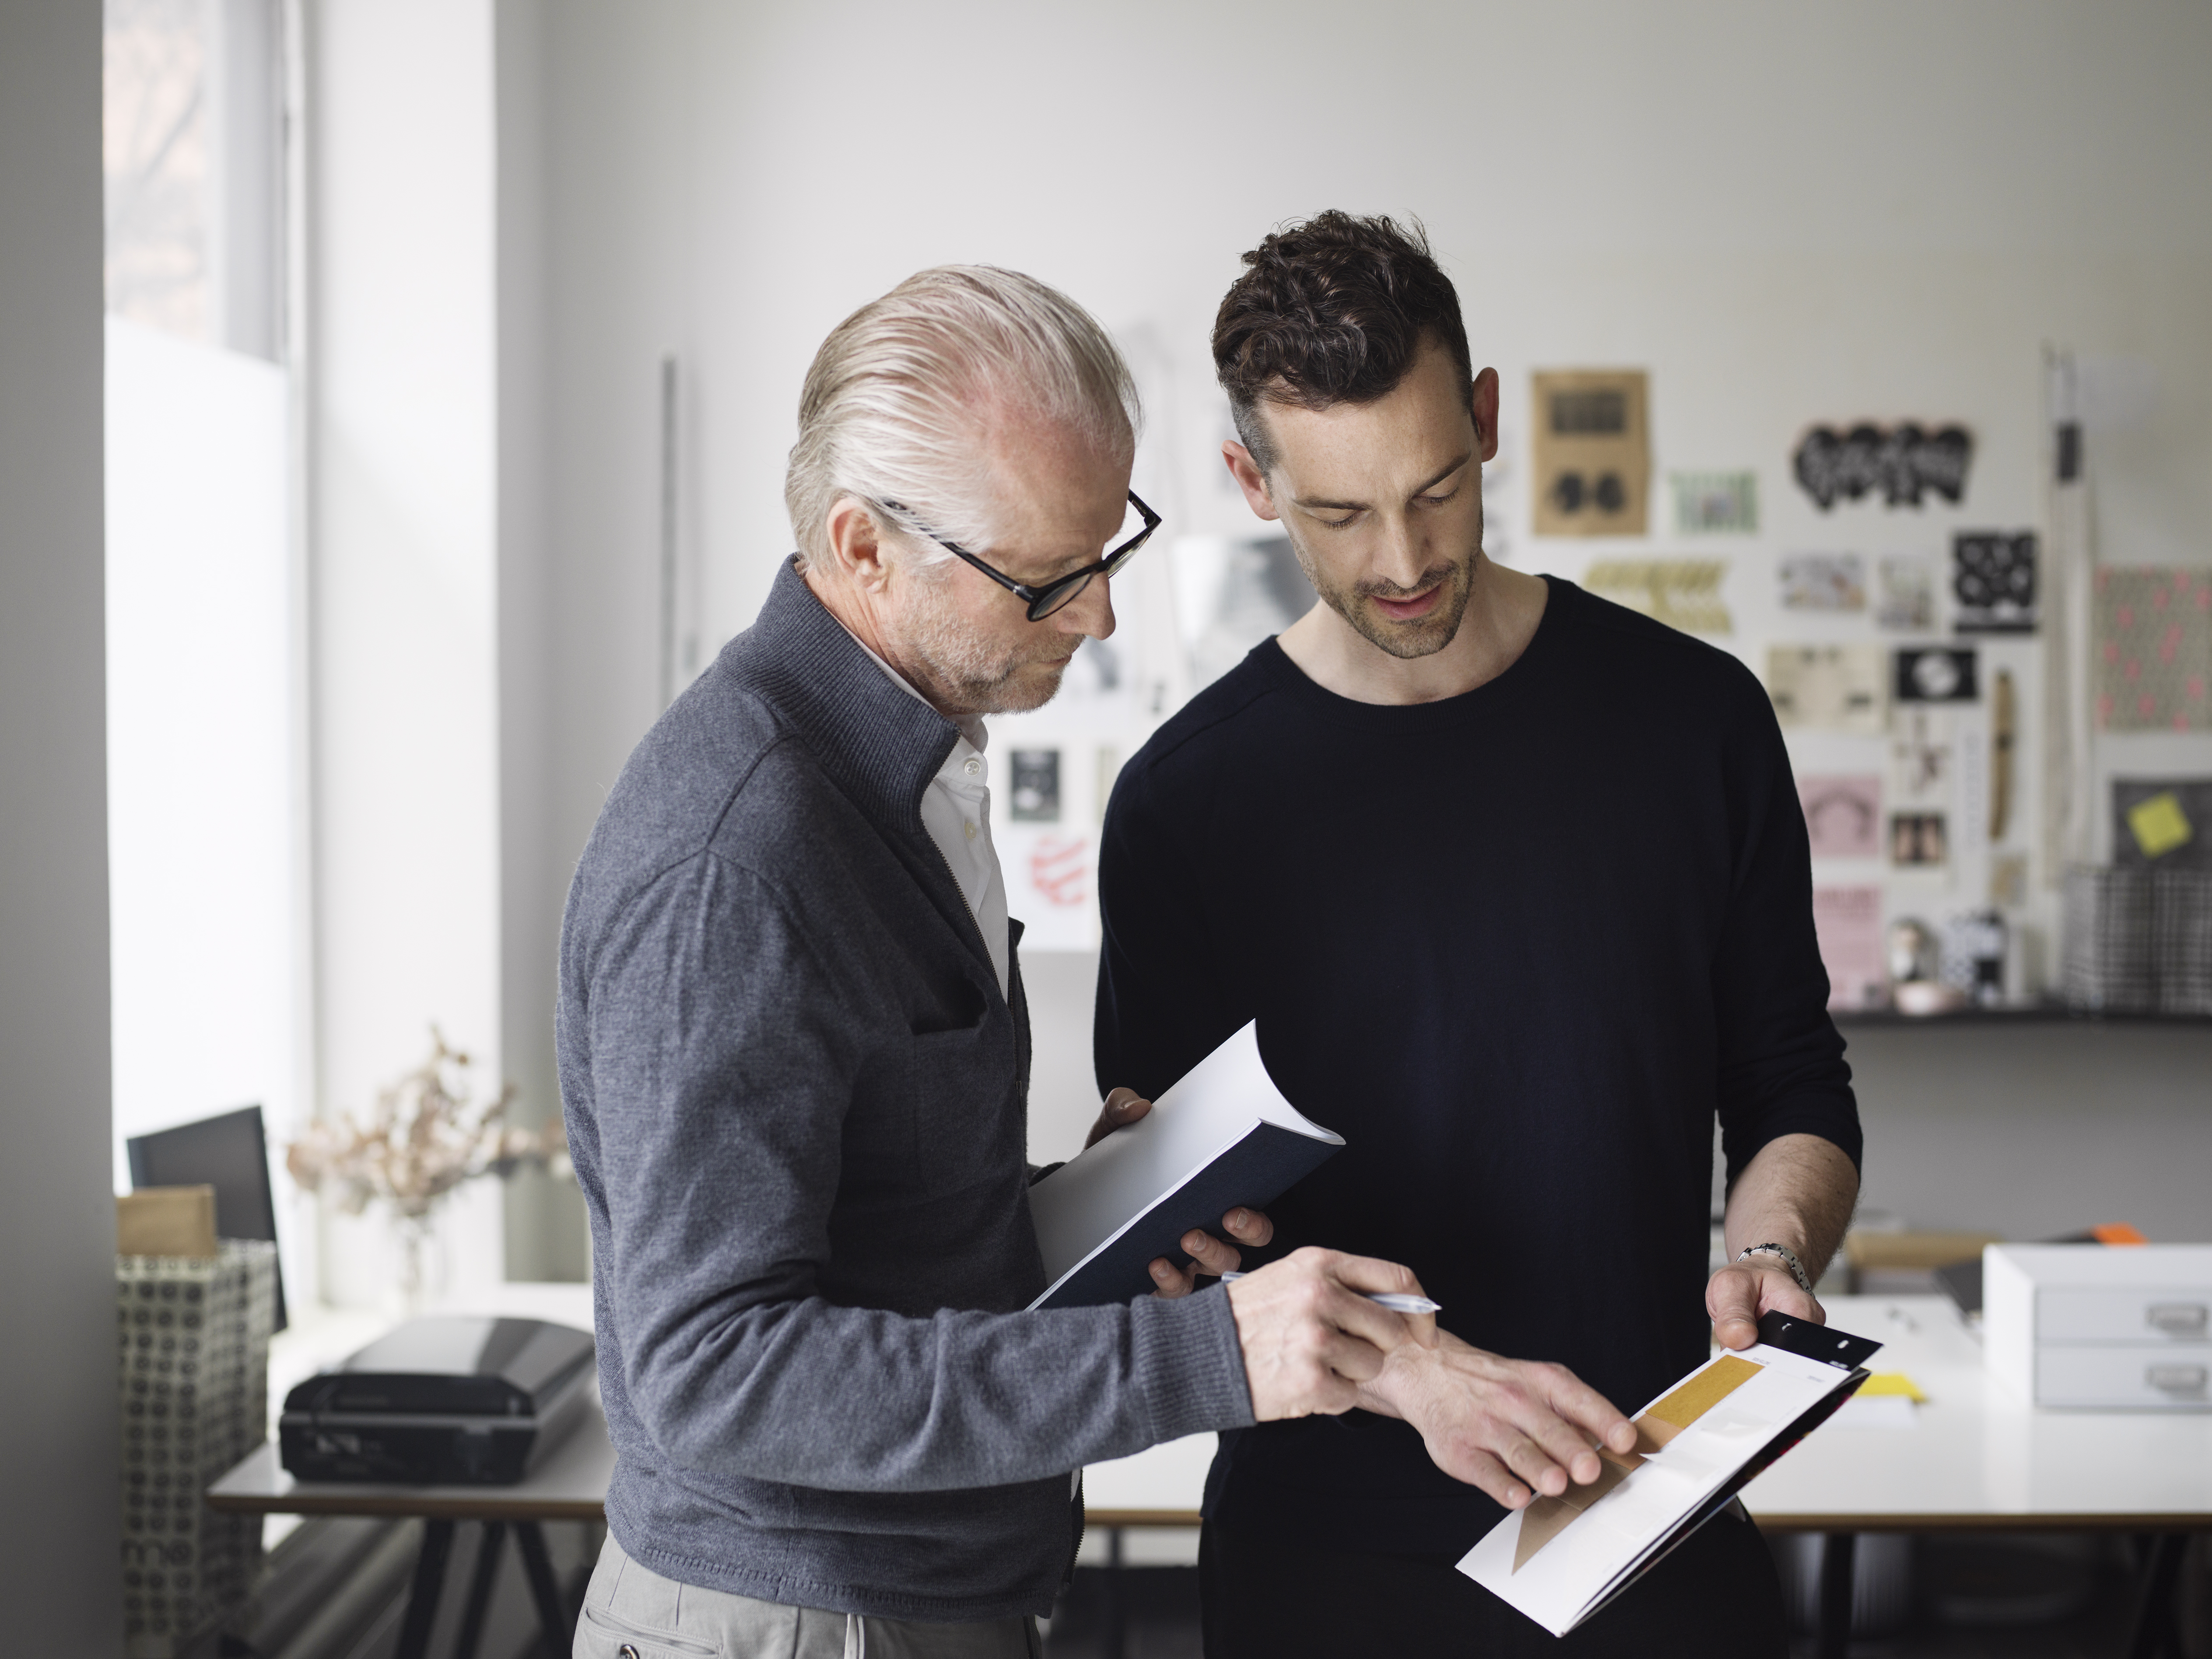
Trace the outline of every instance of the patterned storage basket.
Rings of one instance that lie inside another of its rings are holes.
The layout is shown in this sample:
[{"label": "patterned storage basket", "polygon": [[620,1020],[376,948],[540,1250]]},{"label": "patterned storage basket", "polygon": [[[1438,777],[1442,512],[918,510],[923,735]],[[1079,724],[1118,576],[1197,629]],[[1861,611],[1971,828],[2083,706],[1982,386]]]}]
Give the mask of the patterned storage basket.
[{"label": "patterned storage basket", "polygon": [[2153,1012],[2159,1006],[2153,933],[2153,876],[2147,869],[2075,866],[2065,872],[2062,927],[2062,981],[2064,1000],[2074,1007],[2091,1012]]},{"label": "patterned storage basket", "polygon": [[272,1243],[224,1240],[213,1259],[120,1256],[117,1260],[122,1420],[124,1601],[128,1659],[166,1659],[241,1607],[261,1565],[261,1517],[216,1515],[203,1502],[207,1486],[266,1438],[268,1352],[273,1319],[276,1255]]},{"label": "patterned storage basket", "polygon": [[2155,871],[2153,877],[2154,955],[2158,988],[2158,1006],[2162,1012],[2182,1014],[2212,1014],[2212,871],[2173,869]]}]

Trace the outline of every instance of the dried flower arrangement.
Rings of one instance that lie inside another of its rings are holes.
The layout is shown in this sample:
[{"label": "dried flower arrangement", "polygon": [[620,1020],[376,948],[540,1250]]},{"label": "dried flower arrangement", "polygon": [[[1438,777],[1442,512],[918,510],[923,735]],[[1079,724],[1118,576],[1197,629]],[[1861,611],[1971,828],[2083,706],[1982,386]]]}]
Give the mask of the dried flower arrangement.
[{"label": "dried flower arrangement", "polygon": [[404,1252],[403,1288],[410,1307],[421,1296],[421,1248],[436,1205],[457,1186],[488,1174],[506,1177],[525,1167],[544,1168],[559,1178],[571,1174],[563,1122],[557,1117],[544,1132],[523,1129],[505,1121],[516,1091],[511,1084],[489,1100],[478,1100],[470,1054],[451,1048],[434,1024],[430,1057],[378,1094],[375,1109],[362,1122],[346,1111],[316,1123],[287,1147],[286,1169],[303,1190],[329,1196],[346,1214],[360,1214],[372,1200],[384,1204],[398,1229]]}]

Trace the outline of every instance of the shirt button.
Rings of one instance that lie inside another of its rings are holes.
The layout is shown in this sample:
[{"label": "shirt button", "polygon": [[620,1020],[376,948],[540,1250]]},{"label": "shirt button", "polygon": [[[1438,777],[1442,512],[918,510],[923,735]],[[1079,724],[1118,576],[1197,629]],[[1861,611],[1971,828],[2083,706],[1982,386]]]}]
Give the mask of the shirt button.
[{"label": "shirt button", "polygon": [[983,769],[983,763],[980,757],[972,757],[965,761],[963,769],[970,777],[980,775]]},{"label": "shirt button", "polygon": [[975,823],[969,821],[964,821],[963,827],[966,838],[971,841],[975,838],[977,832]]}]

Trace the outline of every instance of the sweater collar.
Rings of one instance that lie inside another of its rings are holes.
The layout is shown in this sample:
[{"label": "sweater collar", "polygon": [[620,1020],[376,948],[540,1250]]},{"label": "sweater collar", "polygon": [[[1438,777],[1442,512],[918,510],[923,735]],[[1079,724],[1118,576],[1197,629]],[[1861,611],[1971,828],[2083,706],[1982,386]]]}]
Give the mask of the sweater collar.
[{"label": "sweater collar", "polygon": [[920,802],[961,734],[955,724],[890,676],[813,593],[791,558],[781,568],[756,624],[729,647],[748,659],[744,675],[790,723],[819,762],[864,810],[908,833],[922,833]]}]

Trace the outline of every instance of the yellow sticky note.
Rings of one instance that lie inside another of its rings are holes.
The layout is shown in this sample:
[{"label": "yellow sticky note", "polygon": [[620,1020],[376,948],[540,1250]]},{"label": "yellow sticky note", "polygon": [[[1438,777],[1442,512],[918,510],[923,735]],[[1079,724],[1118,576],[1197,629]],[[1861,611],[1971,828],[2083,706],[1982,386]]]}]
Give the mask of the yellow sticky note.
[{"label": "yellow sticky note", "polygon": [[1900,1372],[1872,1373],[1858,1391],[1860,1397],[1896,1396],[1906,1398],[1919,1403],[1926,1403],[1927,1395],[1905,1374]]},{"label": "yellow sticky note", "polygon": [[2148,798],[2129,809],[2126,817],[2130,830],[2145,857],[2154,859],[2191,841],[2193,836],[2193,827],[2185,813],[2176,795],[2170,790]]}]

